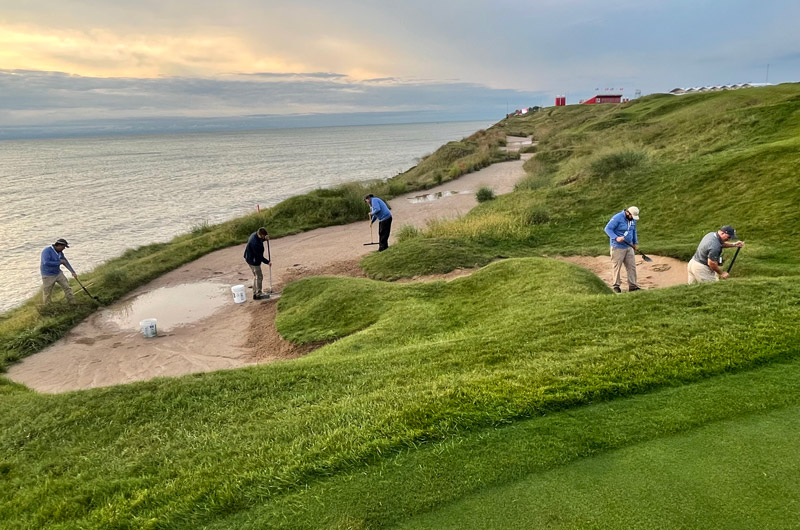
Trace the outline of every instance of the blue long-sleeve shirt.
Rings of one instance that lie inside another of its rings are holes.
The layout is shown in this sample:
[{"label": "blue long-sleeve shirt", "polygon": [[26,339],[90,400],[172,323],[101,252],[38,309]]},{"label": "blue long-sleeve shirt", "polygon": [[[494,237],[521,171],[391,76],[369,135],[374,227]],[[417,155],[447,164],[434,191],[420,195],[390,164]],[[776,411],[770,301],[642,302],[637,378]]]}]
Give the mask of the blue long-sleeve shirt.
[{"label": "blue long-sleeve shirt", "polygon": [[244,258],[247,263],[254,266],[260,265],[262,263],[269,264],[269,260],[263,256],[264,250],[264,245],[263,240],[258,237],[258,232],[254,232],[249,238],[245,249]]},{"label": "blue long-sleeve shirt", "polygon": [[370,200],[371,211],[370,212],[372,223],[376,220],[381,221],[388,219],[392,216],[391,212],[388,207],[384,201],[376,197],[372,197]]},{"label": "blue long-sleeve shirt", "polygon": [[611,248],[628,248],[627,244],[616,241],[616,238],[621,236],[631,245],[638,244],[638,237],[636,227],[637,220],[628,220],[625,215],[625,209],[612,217],[605,227],[604,231],[609,236]]},{"label": "blue long-sleeve shirt", "polygon": [[49,246],[42,250],[41,257],[40,271],[42,276],[56,276],[61,272],[60,268],[62,259],[64,264],[71,273],[75,274],[74,270],[67,259],[62,252],[57,252],[53,246]]}]

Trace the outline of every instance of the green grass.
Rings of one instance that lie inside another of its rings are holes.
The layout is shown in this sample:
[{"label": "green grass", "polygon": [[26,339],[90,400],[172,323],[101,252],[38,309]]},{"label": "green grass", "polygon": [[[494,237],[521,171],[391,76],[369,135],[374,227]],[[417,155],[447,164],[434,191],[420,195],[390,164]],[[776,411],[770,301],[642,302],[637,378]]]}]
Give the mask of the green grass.
[{"label": "green grass", "polygon": [[[186,527],[297,494],[311,484],[422,446],[579,406],[604,401],[795,357],[800,333],[793,323],[800,319],[800,288],[787,288],[780,280],[756,280],[734,284],[691,286],[624,297],[614,296],[594,275],[568,264],[542,259],[502,260],[468,277],[445,283],[395,285],[360,279],[312,278],[289,285],[281,298],[278,325],[283,335],[300,342],[346,336],[300,360],[268,366],[51,396],[12,391],[2,401],[16,414],[0,418],[0,448],[14,487],[0,494],[0,514],[32,524],[68,522],[84,527],[123,528],[153,521],[154,527]],[[635,319],[640,315],[652,315],[646,327]],[[757,324],[746,316],[754,311],[762,316]]]},{"label": "green grass", "polygon": [[[782,86],[683,97],[653,96],[622,105],[570,106],[505,120],[477,137],[499,139],[508,130],[533,135],[541,144],[518,190],[482,204],[460,220],[437,222],[362,262],[372,279],[308,278],[288,285],[279,301],[278,330],[294,343],[332,342],[303,358],[274,364],[55,395],[40,395],[0,378],[0,479],[0,528],[377,528],[398,525],[481,527],[483,513],[498,527],[529,526],[682,526],[700,520],[723,526],[791,527],[797,522],[797,465],[794,451],[800,405],[800,294],[796,208],[800,86]],[[586,270],[537,256],[548,254],[605,254],[608,243],[601,229],[613,213],[633,203],[641,208],[640,243],[644,252],[689,258],[703,233],[732,223],[747,242],[730,281],[616,295]],[[436,183],[477,152],[491,159],[493,148],[477,148],[465,139],[424,160],[412,171]],[[396,284],[380,281],[487,264],[473,275],[446,282]],[[171,244],[132,252],[131,259],[155,261]],[[285,218],[303,222],[300,203],[283,209]],[[337,208],[322,191],[313,200],[334,214]],[[531,508],[492,508],[510,497]],[[707,473],[717,493],[691,477]],[[217,229],[200,227],[196,237],[214,238]],[[60,330],[33,330],[23,341]],[[668,484],[656,491],[656,477]],[[736,468],[737,456],[750,462]]]},{"label": "green grass", "polygon": [[[534,505],[520,514],[518,507],[496,497],[512,491],[529,497],[543,492],[525,487],[553,474],[592,466],[596,460],[613,459],[620,451],[648,453],[655,464],[662,463],[647,446],[688,439],[703,430],[712,430],[723,424],[725,442],[732,445],[739,438],[732,436],[739,422],[756,423],[763,416],[795,409],[800,403],[800,363],[793,361],[732,375],[722,375],[699,382],[622,399],[552,413],[507,425],[454,436],[438,444],[424,444],[346,473],[315,481],[312,487],[216,521],[209,528],[256,528],[267,519],[277,528],[376,528],[402,526],[421,528],[450,528],[456,521],[466,528],[550,527],[546,524],[533,525],[552,513]],[[749,441],[748,452],[738,451],[733,455],[741,460],[752,458],[773,483],[782,469],[795,470],[796,458],[783,467],[781,462],[754,459],[775,443],[777,457],[792,449],[793,438],[773,436]],[[588,488],[557,499],[565,517],[549,522],[554,526],[581,528],[575,515],[565,516],[570,500],[583,493],[590,504],[598,489]],[[724,482],[732,485],[749,476],[737,474],[742,465],[719,470]],[[764,517],[765,528],[791,526],[793,515],[778,517],[774,512],[770,518]],[[774,489],[770,498],[760,498],[762,508],[797,496],[795,491],[781,496]],[[620,484],[606,483],[609,488],[648,478],[635,470],[627,476],[614,475]],[[512,516],[497,524],[488,524],[474,514],[495,515],[499,509]],[[692,510],[654,503],[653,508],[664,507],[692,519]],[[704,501],[719,491],[720,483],[703,493]],[[728,488],[726,493],[747,494],[746,488]],[[663,484],[661,494],[680,494]],[[671,482],[683,478],[676,465]],[[553,487],[562,488],[569,482],[553,481]],[[689,452],[698,450],[691,443],[682,445]],[[591,477],[593,483],[604,479],[601,474]]]},{"label": "green grass", "polygon": [[800,463],[796,441],[800,435],[800,404],[786,408],[711,424],[678,435],[657,439],[529,476],[514,483],[482,492],[399,526],[408,529],[512,528],[520,525],[531,528],[598,529],[639,528],[776,529],[789,528],[800,519]]}]

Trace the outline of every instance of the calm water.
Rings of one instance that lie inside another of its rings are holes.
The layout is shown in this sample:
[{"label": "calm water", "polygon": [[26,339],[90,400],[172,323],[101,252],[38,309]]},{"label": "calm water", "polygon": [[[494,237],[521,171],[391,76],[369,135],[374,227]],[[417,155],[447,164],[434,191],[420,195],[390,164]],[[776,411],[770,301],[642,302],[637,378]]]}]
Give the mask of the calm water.
[{"label": "calm water", "polygon": [[376,178],[389,178],[415,165],[418,159],[450,140],[457,140],[492,124],[485,122],[458,122],[448,123],[290,129],[239,132],[7,141],[0,142],[0,232],[3,241],[0,256],[0,312],[7,310],[34,294],[40,285],[39,262],[41,250],[61,236],[71,243],[65,254],[80,275],[129,248],[167,240],[204,222],[212,224],[254,212],[258,203],[262,208],[317,188]]}]

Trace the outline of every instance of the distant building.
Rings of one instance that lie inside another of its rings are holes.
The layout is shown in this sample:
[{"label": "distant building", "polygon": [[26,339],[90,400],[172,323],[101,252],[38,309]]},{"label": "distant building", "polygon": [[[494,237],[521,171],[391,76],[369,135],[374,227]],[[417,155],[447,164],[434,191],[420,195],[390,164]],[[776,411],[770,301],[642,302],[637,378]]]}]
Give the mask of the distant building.
[{"label": "distant building", "polygon": [[733,90],[745,88],[750,88],[756,86],[753,84],[746,83],[742,84],[724,85],[698,87],[682,88],[676,88],[670,91],[668,94],[679,95],[702,92],[711,92],[729,90]]},{"label": "distant building", "polygon": [[622,94],[599,94],[591,98],[582,102],[582,104],[591,104],[614,103],[619,103],[623,102]]}]

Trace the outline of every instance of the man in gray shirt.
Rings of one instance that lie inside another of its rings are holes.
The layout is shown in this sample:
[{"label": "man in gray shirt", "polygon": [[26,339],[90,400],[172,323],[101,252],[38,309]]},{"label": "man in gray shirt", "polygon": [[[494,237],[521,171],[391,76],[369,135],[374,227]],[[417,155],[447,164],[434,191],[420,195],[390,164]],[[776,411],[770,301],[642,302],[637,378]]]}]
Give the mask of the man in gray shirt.
[{"label": "man in gray shirt", "polygon": [[689,262],[687,268],[689,284],[714,281],[728,278],[728,273],[722,270],[721,265],[722,248],[743,247],[745,242],[728,243],[729,240],[737,240],[733,226],[725,225],[717,231],[706,234],[701,241],[693,257]]}]

